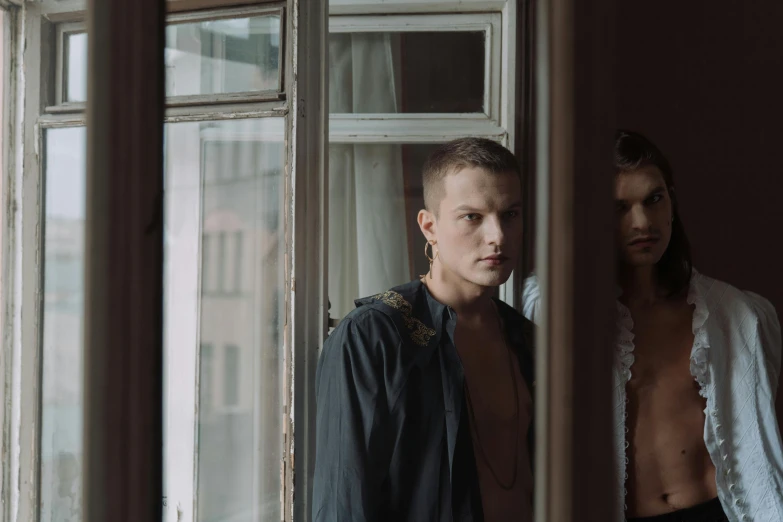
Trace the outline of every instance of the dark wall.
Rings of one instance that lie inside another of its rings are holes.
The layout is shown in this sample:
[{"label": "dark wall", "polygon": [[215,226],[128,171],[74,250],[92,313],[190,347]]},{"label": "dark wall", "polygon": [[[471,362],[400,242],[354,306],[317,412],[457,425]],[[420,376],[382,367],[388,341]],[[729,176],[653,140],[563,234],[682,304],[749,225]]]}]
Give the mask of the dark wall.
[{"label": "dark wall", "polygon": [[783,120],[783,2],[776,0],[746,2],[692,0],[687,2],[667,0],[656,2],[618,2],[616,116],[620,125],[646,134],[666,153],[673,165],[683,221],[692,243],[695,267],[704,273],[768,297],[782,315],[783,309]]}]

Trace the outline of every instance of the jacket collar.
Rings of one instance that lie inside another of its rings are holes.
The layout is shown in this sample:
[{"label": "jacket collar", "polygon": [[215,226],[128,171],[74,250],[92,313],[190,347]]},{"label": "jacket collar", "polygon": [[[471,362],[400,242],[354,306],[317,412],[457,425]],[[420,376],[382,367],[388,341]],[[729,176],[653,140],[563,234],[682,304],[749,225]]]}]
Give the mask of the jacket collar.
[{"label": "jacket collar", "polygon": [[[407,283],[393,288],[387,292],[354,301],[357,307],[380,301],[385,297],[395,293],[411,306],[409,312],[413,318],[420,320],[424,325],[434,330],[434,335],[430,338],[428,346],[433,347],[440,346],[446,327],[452,328],[456,324],[457,314],[451,307],[436,300],[422,280],[417,279]],[[523,346],[526,351],[531,349],[525,336],[523,321],[518,313],[509,305],[498,299],[493,299],[498,307],[508,339],[512,346]]]}]

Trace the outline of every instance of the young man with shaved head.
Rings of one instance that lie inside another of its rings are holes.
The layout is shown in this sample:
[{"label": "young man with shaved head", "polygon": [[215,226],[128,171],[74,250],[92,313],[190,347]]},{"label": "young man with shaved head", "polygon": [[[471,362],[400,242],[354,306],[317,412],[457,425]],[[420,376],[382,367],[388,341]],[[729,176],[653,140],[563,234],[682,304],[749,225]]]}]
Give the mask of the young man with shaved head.
[{"label": "young man with shaved head", "polygon": [[450,142],[433,153],[423,169],[425,208],[418,217],[431,270],[422,278],[372,297],[361,299],[325,342],[317,373],[316,465],[313,498],[314,522],[445,521],[529,522],[532,518],[532,324],[507,305],[493,297],[517,264],[522,238],[522,188],[519,164],[507,149],[488,139],[468,138]]}]

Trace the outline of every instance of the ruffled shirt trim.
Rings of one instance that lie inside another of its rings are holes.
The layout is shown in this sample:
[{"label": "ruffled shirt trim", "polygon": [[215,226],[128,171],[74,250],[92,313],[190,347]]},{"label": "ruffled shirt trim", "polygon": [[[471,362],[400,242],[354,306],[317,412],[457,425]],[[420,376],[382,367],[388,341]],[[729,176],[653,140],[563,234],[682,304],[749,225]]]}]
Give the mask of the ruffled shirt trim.
[{"label": "ruffled shirt trim", "polygon": [[629,309],[618,300],[616,306],[618,315],[617,324],[617,331],[616,346],[618,362],[625,384],[631,379],[631,367],[634,363],[635,357],[633,352],[635,347],[634,342],[634,335],[633,331],[634,323]]},{"label": "ruffled shirt trim", "polygon": [[[688,292],[687,303],[694,306],[692,325],[692,331],[694,338],[694,343],[691,351],[690,366],[691,373],[700,386],[700,395],[706,398],[707,390],[709,384],[708,355],[709,343],[705,324],[710,314],[705,299],[698,290],[697,279],[701,276],[694,268]],[[635,360],[634,351],[635,347],[633,329],[634,323],[629,309],[619,301],[619,294],[616,306],[618,316],[617,321],[616,350],[619,367],[626,383],[631,379],[631,368]]]},{"label": "ruffled shirt trim", "polygon": [[[616,307],[618,316],[617,321],[616,353],[618,366],[622,376],[622,381],[620,385],[623,402],[621,406],[621,431],[618,436],[622,438],[619,457],[624,463],[621,475],[624,499],[628,496],[625,488],[628,478],[627,468],[628,464],[627,451],[629,447],[627,420],[627,395],[625,391],[625,386],[630,380],[632,376],[631,368],[635,362],[634,348],[634,322],[629,309],[619,301],[622,291],[618,289]],[[692,330],[694,337],[694,343],[691,350],[690,367],[691,374],[700,386],[699,394],[706,399],[709,382],[708,355],[709,344],[705,324],[709,316],[709,311],[704,298],[698,290],[697,280],[700,276],[697,271],[693,270],[687,298],[687,303],[694,306],[692,325]],[[625,511],[627,506],[623,502]]]},{"label": "ruffled shirt trim", "polygon": [[709,317],[709,312],[704,298],[697,288],[696,279],[701,276],[694,270],[690,287],[687,299],[687,303],[694,306],[692,329],[694,340],[690,360],[690,372],[698,383],[700,388],[699,393],[703,398],[707,399],[707,389],[709,385],[709,375],[708,358],[709,342],[705,325],[706,322]]},{"label": "ruffled shirt trim", "polygon": [[[690,372],[699,386],[699,393],[706,401],[704,433],[705,445],[716,468],[717,492],[730,520],[783,520],[783,506],[778,495],[771,495],[783,482],[783,457],[779,435],[774,420],[774,386],[777,382],[777,373],[771,373],[780,363],[781,334],[775,311],[769,302],[693,271],[686,302],[693,307],[692,330],[694,339],[690,354]],[[628,478],[627,401],[626,385],[631,376],[634,359],[633,323],[629,309],[618,303],[615,373],[615,438],[616,442],[618,491],[623,501],[627,496],[626,486]],[[617,502],[616,518],[621,521],[627,508],[624,502]],[[721,393],[716,393],[715,379],[721,379]],[[762,349],[742,350],[748,344]],[[745,370],[750,367],[759,368],[758,374]],[[721,328],[713,327],[716,320],[721,321]]]}]

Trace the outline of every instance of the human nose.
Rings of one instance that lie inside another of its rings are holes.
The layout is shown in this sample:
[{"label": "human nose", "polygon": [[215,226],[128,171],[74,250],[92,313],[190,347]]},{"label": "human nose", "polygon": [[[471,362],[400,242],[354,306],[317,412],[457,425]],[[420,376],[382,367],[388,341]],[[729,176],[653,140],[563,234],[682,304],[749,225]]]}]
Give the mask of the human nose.
[{"label": "human nose", "polygon": [[485,220],[485,232],[488,243],[493,245],[502,246],[504,243],[506,234],[501,220],[496,215],[490,218]]},{"label": "human nose", "polygon": [[634,206],[631,210],[631,225],[634,230],[645,231],[649,229],[651,221],[646,208],[642,206]]}]

